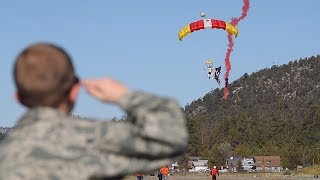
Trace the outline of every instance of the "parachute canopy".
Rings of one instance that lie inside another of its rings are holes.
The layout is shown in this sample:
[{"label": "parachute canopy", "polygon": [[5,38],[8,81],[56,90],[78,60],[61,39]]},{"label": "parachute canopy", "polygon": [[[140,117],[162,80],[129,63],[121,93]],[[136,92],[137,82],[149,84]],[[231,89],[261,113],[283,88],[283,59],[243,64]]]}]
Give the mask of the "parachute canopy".
[{"label": "parachute canopy", "polygon": [[203,29],[207,29],[211,28],[212,29],[214,28],[221,29],[225,30],[234,35],[235,35],[236,38],[238,34],[238,29],[234,26],[224,21],[215,19],[203,19],[191,23],[188,25],[184,27],[178,32],[178,36],[180,41],[189,34],[195,31],[197,31]]}]

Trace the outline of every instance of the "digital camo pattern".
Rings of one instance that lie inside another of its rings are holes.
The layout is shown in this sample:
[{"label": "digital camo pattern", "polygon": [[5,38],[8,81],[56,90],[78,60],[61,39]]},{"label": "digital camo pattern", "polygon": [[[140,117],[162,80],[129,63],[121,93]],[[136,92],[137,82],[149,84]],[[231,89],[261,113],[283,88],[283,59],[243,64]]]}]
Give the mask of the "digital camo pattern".
[{"label": "digital camo pattern", "polygon": [[0,133],[5,135],[9,133],[11,133],[9,132],[13,129],[9,127],[0,127]]},{"label": "digital camo pattern", "polygon": [[174,100],[167,98],[161,98],[157,96],[143,92],[131,92],[121,99],[120,105],[128,114],[128,120],[115,122],[111,121],[107,121],[71,118],[59,112],[54,109],[41,107],[30,110],[20,119],[16,126],[6,138],[0,143],[0,179],[11,180],[39,180],[49,179],[53,180],[64,179],[73,180],[78,179],[96,179],[92,177],[107,177],[104,179],[121,179],[121,177],[128,175],[132,175],[137,172],[148,172],[159,169],[161,165],[169,164],[173,159],[178,157],[185,152],[188,137],[183,113],[178,105]]}]

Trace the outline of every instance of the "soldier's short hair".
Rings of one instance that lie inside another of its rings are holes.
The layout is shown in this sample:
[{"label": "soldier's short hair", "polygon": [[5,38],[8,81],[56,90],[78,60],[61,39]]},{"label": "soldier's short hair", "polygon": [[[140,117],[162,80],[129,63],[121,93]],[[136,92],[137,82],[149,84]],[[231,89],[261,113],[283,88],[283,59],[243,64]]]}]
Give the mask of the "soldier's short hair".
[{"label": "soldier's short hair", "polygon": [[14,67],[14,78],[21,103],[28,107],[43,106],[56,107],[67,98],[67,96],[71,88],[78,80],[70,57],[64,49],[53,44],[47,43],[36,43],[27,47],[17,56]]}]

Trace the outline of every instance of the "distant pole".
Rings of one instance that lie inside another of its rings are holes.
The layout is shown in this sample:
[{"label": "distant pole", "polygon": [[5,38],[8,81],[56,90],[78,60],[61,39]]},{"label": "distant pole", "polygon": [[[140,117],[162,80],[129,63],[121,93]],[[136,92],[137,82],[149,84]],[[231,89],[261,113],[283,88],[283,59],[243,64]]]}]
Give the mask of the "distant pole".
[{"label": "distant pole", "polygon": [[320,148],[317,148],[318,152],[318,164],[320,164]]}]

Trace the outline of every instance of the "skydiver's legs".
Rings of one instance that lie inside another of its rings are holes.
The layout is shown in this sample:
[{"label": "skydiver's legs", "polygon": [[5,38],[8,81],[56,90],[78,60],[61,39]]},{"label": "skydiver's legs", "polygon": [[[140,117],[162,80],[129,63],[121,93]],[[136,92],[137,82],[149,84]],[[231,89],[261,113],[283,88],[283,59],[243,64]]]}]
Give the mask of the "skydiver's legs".
[{"label": "skydiver's legs", "polygon": [[220,79],[216,78],[215,78],[219,85],[220,87]]},{"label": "skydiver's legs", "polygon": [[219,76],[215,75],[215,79],[218,81],[220,81],[219,78]]}]

